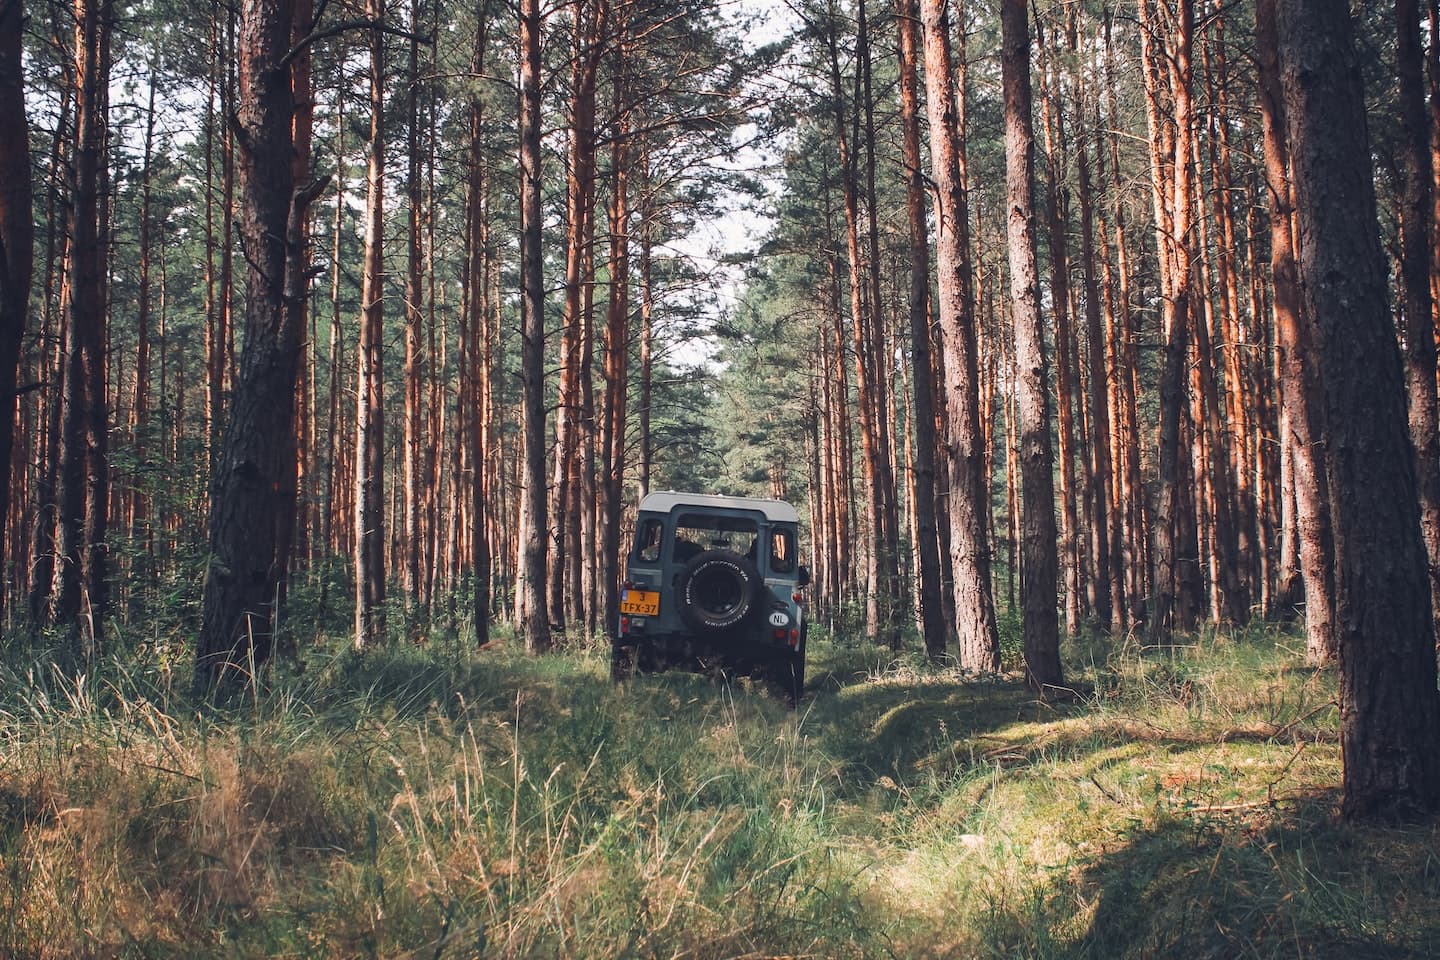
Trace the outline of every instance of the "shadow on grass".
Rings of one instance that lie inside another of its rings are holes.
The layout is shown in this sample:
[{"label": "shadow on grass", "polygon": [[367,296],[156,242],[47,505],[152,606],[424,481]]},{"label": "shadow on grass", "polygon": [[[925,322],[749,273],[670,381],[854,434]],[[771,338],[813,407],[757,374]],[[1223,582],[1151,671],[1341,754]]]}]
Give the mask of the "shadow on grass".
[{"label": "shadow on grass", "polygon": [[[1046,704],[1018,681],[988,680],[968,683],[944,676],[922,676],[895,682],[852,682],[831,693],[817,694],[806,721],[829,753],[842,759],[851,774],[870,781],[882,775],[905,781],[933,763],[937,755],[950,756],[956,742],[983,744],[986,737],[1013,725],[1066,715],[1075,708]],[[984,763],[983,748],[972,760]]]},{"label": "shadow on grass", "polygon": [[1190,820],[1167,820],[1097,857],[1079,881],[1098,901],[1089,929],[1076,951],[1079,955],[1112,958],[1178,956],[1193,958],[1263,957],[1392,958],[1440,955],[1440,865],[1435,859],[1436,826],[1401,832],[1348,828],[1335,823],[1336,792],[1311,794],[1282,810]]}]

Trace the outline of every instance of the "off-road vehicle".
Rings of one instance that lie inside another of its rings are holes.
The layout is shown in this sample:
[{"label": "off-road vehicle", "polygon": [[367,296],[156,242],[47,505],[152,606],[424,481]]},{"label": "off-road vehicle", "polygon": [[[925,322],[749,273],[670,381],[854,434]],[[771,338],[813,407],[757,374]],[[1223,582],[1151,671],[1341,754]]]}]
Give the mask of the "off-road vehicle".
[{"label": "off-road vehicle", "polygon": [[619,618],[613,638],[612,673],[619,680],[635,670],[652,671],[674,667],[697,670],[718,668],[734,674],[761,676],[779,685],[793,705],[803,692],[807,624],[801,591],[809,583],[809,572],[798,560],[798,516],[793,506],[780,500],[660,491],[642,498],[620,595]]}]

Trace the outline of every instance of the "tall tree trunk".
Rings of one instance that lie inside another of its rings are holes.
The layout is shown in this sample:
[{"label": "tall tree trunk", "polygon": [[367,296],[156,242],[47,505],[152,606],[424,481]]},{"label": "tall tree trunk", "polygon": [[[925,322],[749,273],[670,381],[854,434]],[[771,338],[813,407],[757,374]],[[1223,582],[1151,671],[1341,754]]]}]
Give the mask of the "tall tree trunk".
[{"label": "tall tree trunk", "polygon": [[[43,397],[43,406],[36,419],[43,427],[35,445],[36,501],[30,540],[27,607],[32,623],[40,623],[46,618],[54,579],[56,520],[58,505],[58,476],[61,397],[54,385],[63,384],[65,327],[64,282],[57,284],[69,247],[66,218],[59,213],[64,201],[65,169],[68,164],[69,131],[72,102],[72,85],[62,86],[50,157],[46,209],[47,229],[41,324],[42,370],[53,386]],[[52,36],[52,45],[60,47],[58,22]],[[59,11],[52,8],[52,19],[58,20]]]},{"label": "tall tree trunk", "polygon": [[384,95],[384,33],[379,26],[385,14],[385,0],[368,0],[367,14],[376,25],[370,32],[370,85],[371,115],[365,234],[361,296],[360,338],[357,353],[357,393],[355,479],[355,649],[362,650],[381,639],[384,630],[382,607],[385,592],[383,363],[384,341]]},{"label": "tall tree trunk", "polygon": [[138,281],[135,329],[136,349],[129,429],[133,457],[138,468],[125,498],[124,528],[137,545],[144,539],[139,528],[146,518],[146,496],[141,487],[139,472],[147,459],[151,333],[151,301],[152,231],[151,212],[155,127],[156,114],[155,107],[156,79],[160,64],[153,64],[148,96],[142,156],[138,248]]},{"label": "tall tree trunk", "polygon": [[1423,540],[1428,560],[1432,617],[1440,637],[1440,435],[1437,431],[1437,328],[1432,315],[1431,232],[1433,177],[1429,123],[1426,106],[1419,3],[1415,0],[1395,0],[1397,31],[1396,57],[1402,127],[1398,145],[1402,170],[1400,300],[1410,432],[1415,458]]},{"label": "tall tree trunk", "polygon": [[1006,189],[1011,311],[1014,324],[1017,402],[1023,496],[1021,589],[1023,597],[1024,650],[1027,684],[1040,691],[1062,684],[1057,603],[1057,555],[1047,363],[1040,311],[1033,194],[1034,148],[1029,60],[1030,44],[1026,0],[1003,0],[1001,10],[1002,38],[1002,80],[1005,111]]},{"label": "tall tree trunk", "polygon": [[[340,532],[343,525],[337,519],[339,496],[342,485],[343,437],[340,401],[342,391],[343,343],[341,328],[341,241],[343,234],[345,204],[345,98],[342,90],[336,98],[336,151],[337,159],[335,205],[332,228],[330,295],[330,337],[328,357],[327,475],[321,519],[325,549],[332,556],[341,553]],[[326,608],[329,577],[321,577],[321,608]]]},{"label": "tall tree trunk", "polygon": [[[1190,486],[1182,452],[1182,419],[1189,406],[1186,371],[1194,293],[1191,275],[1191,214],[1193,207],[1193,179],[1191,139],[1193,127],[1190,60],[1194,29],[1193,0],[1178,0],[1177,20],[1162,53],[1154,50],[1155,19],[1150,0],[1141,0],[1142,37],[1146,38],[1145,73],[1150,129],[1157,239],[1161,252],[1164,293],[1162,362],[1160,386],[1159,509],[1155,522],[1156,584],[1153,630],[1159,633],[1191,627],[1199,616],[1198,546],[1194,515],[1184,501]],[[1165,118],[1161,99],[1167,86],[1173,99],[1172,120]]]},{"label": "tall tree trunk", "polygon": [[[1054,312],[1054,337],[1056,348],[1056,384],[1061,525],[1059,533],[1064,585],[1065,632],[1078,634],[1083,608],[1089,605],[1086,591],[1098,589],[1093,577],[1086,577],[1079,493],[1075,476],[1077,420],[1083,422],[1083,401],[1080,395],[1072,320],[1065,192],[1063,188],[1063,156],[1067,142],[1063,111],[1057,92],[1051,92],[1043,35],[1037,45],[1041,52],[1041,87],[1047,152],[1047,215],[1049,236],[1051,305]],[[1022,421],[1026,416],[1024,397],[1018,397]],[[1025,86],[1029,89],[1028,59]],[[1007,218],[1015,216],[1011,205]],[[1104,603],[1108,606],[1108,583]]]},{"label": "tall tree trunk", "polygon": [[1132,308],[1132,271],[1124,203],[1124,178],[1121,164],[1116,57],[1113,39],[1113,17],[1106,17],[1103,27],[1106,115],[1110,132],[1107,151],[1096,152],[1100,161],[1108,154],[1115,268],[1107,287],[1111,325],[1111,349],[1117,400],[1118,465],[1117,470],[1117,512],[1123,513],[1127,559],[1125,591],[1130,603],[1126,619],[1131,623],[1143,623],[1147,614],[1145,598],[1150,596],[1153,585],[1149,531],[1150,519],[1142,482],[1140,424],[1137,397],[1138,362],[1137,343],[1141,314]]},{"label": "tall tree trunk", "polygon": [[1206,282],[1207,264],[1198,252],[1206,249],[1206,221],[1202,206],[1197,204],[1200,239],[1195,247],[1200,276],[1193,303],[1194,361],[1191,367],[1196,394],[1201,402],[1196,414],[1195,435],[1202,443],[1207,455],[1198,465],[1210,495],[1212,573],[1213,585],[1218,595],[1213,614],[1217,619],[1234,624],[1244,624],[1248,618],[1249,604],[1241,575],[1235,503],[1234,479],[1227,444],[1229,436],[1222,419],[1222,408],[1211,335],[1213,311],[1203,293],[1211,286]]},{"label": "tall tree trunk", "polygon": [[203,135],[205,261],[204,274],[205,291],[204,362],[205,377],[203,414],[204,460],[201,476],[207,482],[213,478],[221,416],[220,386],[216,368],[218,309],[216,301],[217,283],[217,247],[215,237],[215,175],[216,127],[228,114],[223,105],[217,113],[217,98],[220,94],[221,82],[219,77],[221,66],[227,59],[221,44],[219,20],[222,12],[218,5],[211,10],[207,47],[209,55],[206,78],[206,106],[203,124]]},{"label": "tall tree trunk", "polygon": [[1440,734],[1440,712],[1425,549],[1421,537],[1413,455],[1407,434],[1403,372],[1388,302],[1386,265],[1379,241],[1363,90],[1347,0],[1277,0],[1281,71],[1299,225],[1301,288],[1305,310],[1316,335],[1323,388],[1326,433],[1325,453],[1336,560],[1336,620],[1340,661],[1344,815],[1351,820],[1393,820],[1426,815],[1440,806],[1440,755],[1432,748]]},{"label": "tall tree trunk", "polygon": [[[492,512],[487,470],[491,457],[491,431],[486,423],[487,407],[485,400],[492,370],[489,360],[488,314],[491,295],[485,260],[487,250],[484,207],[487,187],[483,172],[477,178],[480,201],[475,212],[480,221],[476,248],[481,254],[472,256],[472,260],[479,268],[479,292],[467,334],[468,342],[466,352],[469,358],[464,401],[461,406],[461,417],[466,426],[462,433],[468,441],[470,470],[469,480],[471,560],[474,582],[472,612],[476,647],[485,646],[490,640],[490,623],[492,616],[492,551],[490,543]],[[452,522],[460,523],[458,515]]]},{"label": "tall tree trunk", "polygon": [[402,586],[408,616],[413,617],[422,599],[422,566],[423,540],[421,527],[422,479],[424,353],[423,329],[425,316],[424,312],[422,211],[423,207],[423,156],[419,123],[420,66],[419,59],[420,0],[412,0],[410,14],[409,82],[407,86],[407,258],[405,316],[405,387],[403,483],[404,487],[404,573]]},{"label": "tall tree trunk", "polygon": [[601,33],[605,20],[601,2],[581,2],[575,4],[574,25],[575,58],[571,76],[570,159],[567,183],[567,226],[565,260],[565,296],[561,338],[559,398],[556,414],[555,464],[549,502],[550,520],[554,529],[548,561],[547,599],[551,623],[561,625],[569,618],[583,621],[581,523],[580,461],[579,451],[582,373],[580,369],[584,290],[594,279],[583,273],[594,213],[596,145],[595,117],[598,68],[603,49]]},{"label": "tall tree trunk", "polygon": [[102,289],[104,280],[100,246],[99,171],[104,159],[101,87],[109,81],[102,53],[102,10],[96,0],[77,0],[75,8],[75,77],[77,97],[69,263],[69,316],[66,330],[61,427],[59,515],[57,521],[55,584],[51,598],[51,620],[69,626],[78,640],[82,634],[86,651],[91,653],[101,641],[105,606],[105,517],[108,462],[105,451],[107,431],[104,386],[105,323]]},{"label": "tall tree trunk", "polygon": [[241,228],[247,252],[244,349],[231,412],[222,437],[209,506],[210,559],[203,590],[202,619],[194,676],[197,693],[236,683],[270,655],[273,610],[281,571],[277,554],[275,516],[296,506],[284,499],[286,469],[294,465],[286,445],[293,445],[293,410],[302,331],[288,321],[288,298],[304,295],[304,278],[288,275],[289,249],[298,241],[309,204],[325,187],[324,180],[295,189],[291,122],[294,108],[291,78],[283,60],[291,46],[292,5],[277,0],[248,4],[241,23],[237,59],[241,94],[236,118],[241,199]]},{"label": "tall tree trunk", "polygon": [[[1248,203],[1246,218],[1247,255],[1249,280],[1248,311],[1253,325],[1251,341],[1260,354],[1251,358],[1253,393],[1256,401],[1253,461],[1255,465],[1256,506],[1261,552],[1261,607],[1267,617],[1277,608],[1281,502],[1288,496],[1280,481],[1283,457],[1280,422],[1282,418],[1280,390],[1275,372],[1274,325],[1271,319],[1271,304],[1261,259],[1262,253],[1259,202]],[[1250,197],[1257,198],[1268,192],[1264,185],[1264,162],[1250,171]]]},{"label": "tall tree trunk", "polygon": [[[291,564],[294,558],[303,467],[309,456],[308,430],[302,428],[308,421],[304,392],[308,364],[302,351],[296,371],[296,430],[283,451],[287,461],[282,467],[279,503],[288,507],[276,513],[276,596],[273,629],[279,630],[288,594]],[[291,125],[293,184],[304,184],[309,177],[313,131],[314,97],[310,48],[306,40],[314,27],[313,0],[295,0],[290,37],[295,52],[291,60],[290,73],[293,107]],[[308,324],[310,249],[309,203],[301,212],[293,211],[287,239],[286,314],[287,335],[303,348]],[[293,659],[296,653],[293,634],[282,634],[281,656]]]},{"label": "tall tree trunk", "polygon": [[825,331],[828,371],[824,382],[830,479],[828,485],[833,539],[829,553],[831,579],[826,589],[832,625],[834,616],[853,594],[854,579],[853,546],[853,448],[849,415],[849,373],[845,358],[844,322],[841,308],[840,267],[841,256],[834,219],[833,198],[829,188],[822,191],[826,242],[826,281],[824,285],[822,315],[827,318]]},{"label": "tall tree trunk", "polygon": [[912,376],[915,464],[913,504],[919,587],[919,614],[927,655],[933,660],[944,658],[947,635],[943,605],[935,497],[936,445],[929,301],[930,281],[930,252],[925,207],[925,184],[920,151],[918,74],[917,63],[921,53],[916,0],[895,0],[900,50],[900,102],[903,131],[903,158],[906,171],[907,211],[910,233],[910,284],[908,304]]},{"label": "tall tree trunk", "polygon": [[1216,334],[1224,380],[1223,421],[1218,407],[1215,416],[1217,439],[1230,453],[1224,464],[1226,481],[1230,488],[1231,556],[1234,595],[1228,599],[1238,623],[1249,619],[1251,607],[1265,591],[1260,582],[1266,562],[1260,533],[1255,492],[1257,475],[1253,445],[1255,413],[1261,404],[1255,399],[1250,346],[1240,305],[1240,247],[1237,240],[1232,198],[1241,195],[1234,182],[1230,135],[1233,122],[1229,104],[1229,85],[1223,15],[1217,15],[1212,25],[1216,40],[1204,47],[1208,95],[1213,105],[1207,118],[1215,235],[1215,266],[1219,276],[1218,306],[1221,320]]},{"label": "tall tree trunk", "polygon": [[639,205],[640,235],[639,279],[641,284],[639,363],[638,419],[639,423],[637,478],[637,502],[649,493],[653,460],[651,429],[651,405],[653,397],[653,348],[656,299],[653,264],[656,186],[651,176],[650,146],[647,142],[641,149],[639,168],[641,183],[641,197]]},{"label": "tall tree trunk", "polygon": [[[1440,0],[1426,0],[1428,42],[1425,59],[1427,70],[1426,82],[1429,95],[1429,123],[1432,181],[1431,190],[1431,209],[1429,216],[1431,235],[1431,294],[1432,320],[1436,325],[1437,348],[1440,348]],[[1436,366],[1437,387],[1440,387],[1440,366]]]},{"label": "tall tree trunk", "polygon": [[[437,555],[441,529],[440,498],[443,480],[443,452],[446,442],[456,442],[459,437],[448,437],[446,432],[444,379],[447,375],[445,364],[447,343],[445,314],[438,308],[444,297],[444,287],[437,279],[437,137],[432,135],[426,140],[425,165],[427,213],[425,217],[426,335],[426,353],[428,360],[426,431],[431,441],[422,451],[422,525],[425,532],[422,554],[421,599],[427,623],[433,616],[436,583]],[[440,93],[438,83],[428,85],[425,125],[433,129],[438,122]],[[432,0],[430,19],[432,24],[440,23],[440,0]]]},{"label": "tall tree trunk", "polygon": [[969,227],[962,154],[964,117],[951,60],[949,15],[944,0],[921,0],[932,175],[936,185],[938,304],[947,379],[948,435],[945,440],[951,496],[951,534],[960,664],[970,669],[989,671],[999,668],[999,644],[990,576],[989,509],[989,478],[984,475],[986,452],[980,427],[978,354],[969,251]]},{"label": "tall tree trunk", "polygon": [[[469,314],[462,328],[461,373],[456,424],[469,443],[471,471],[470,479],[472,557],[474,581],[472,614],[476,646],[483,646],[490,640],[491,596],[490,502],[487,493],[486,473],[491,455],[487,397],[491,368],[490,346],[486,214],[487,187],[484,148],[484,100],[476,94],[469,101],[469,163],[466,200],[467,253],[465,306]],[[478,19],[471,61],[472,74],[480,77],[485,69],[490,11],[484,7]],[[452,470],[457,487],[460,482],[459,470]],[[452,511],[451,524],[457,524],[460,518]]]},{"label": "tall tree trunk", "polygon": [[865,127],[865,191],[867,219],[869,306],[865,348],[871,369],[870,398],[862,398],[862,407],[872,405],[879,415],[874,419],[876,459],[873,479],[872,508],[877,514],[875,551],[877,580],[875,637],[898,650],[901,638],[898,619],[904,607],[902,583],[899,572],[899,524],[892,424],[899,421],[893,413],[891,379],[887,357],[881,278],[878,200],[877,196],[874,106],[870,44],[870,22],[864,0],[857,0],[857,54],[861,83],[859,92]]},{"label": "tall tree trunk", "polygon": [[605,333],[604,375],[606,383],[604,417],[601,427],[601,463],[599,604],[607,627],[619,624],[619,570],[620,525],[623,512],[628,375],[629,329],[630,221],[628,187],[630,136],[626,117],[629,106],[624,74],[627,68],[625,43],[616,43],[611,168],[609,295]]},{"label": "tall tree trunk", "polygon": [[[596,348],[594,282],[586,282],[582,291],[579,360],[580,429],[577,468],[579,475],[578,535],[572,527],[571,536],[580,546],[580,556],[575,558],[571,573],[578,573],[579,594],[578,610],[583,616],[586,632],[593,637],[602,631],[601,615],[603,611],[598,607],[601,545],[599,528],[600,432],[593,375]],[[588,279],[596,276],[594,263],[596,219],[593,214],[586,219],[586,235],[582,242],[584,256],[580,274]]]},{"label": "tall tree trunk", "polygon": [[[866,552],[866,633],[877,642],[889,642],[891,634],[886,622],[887,610],[886,592],[890,578],[886,571],[886,500],[888,457],[880,424],[884,417],[885,403],[876,362],[872,329],[880,321],[875,313],[879,303],[866,304],[870,287],[860,243],[860,209],[859,104],[855,102],[853,115],[847,108],[847,96],[839,62],[838,13],[833,4],[828,11],[825,38],[829,65],[835,135],[838,143],[844,206],[849,299],[865,485],[868,491],[869,548]],[[870,263],[872,273],[879,266]],[[893,478],[887,485],[893,490]]]},{"label": "tall tree trunk", "polygon": [[1323,399],[1320,394],[1318,357],[1311,353],[1311,326],[1302,315],[1303,305],[1295,256],[1293,195],[1289,177],[1290,164],[1284,101],[1281,86],[1276,19],[1276,0],[1258,0],[1256,36],[1264,153],[1271,234],[1271,262],[1279,378],[1285,431],[1281,441],[1292,478],[1289,496],[1293,502],[1298,559],[1304,587],[1308,662],[1319,665],[1335,656],[1333,549],[1330,528],[1328,480],[1320,453],[1323,430]]},{"label": "tall tree trunk", "polygon": [[216,67],[221,80],[219,101],[220,105],[221,190],[218,288],[214,305],[214,337],[209,370],[212,411],[210,446],[213,455],[220,441],[220,431],[226,415],[225,404],[231,388],[233,357],[233,329],[235,214],[236,148],[233,125],[230,121],[237,111],[236,63],[237,55],[236,24],[237,10],[233,7],[222,7],[225,23],[221,43],[223,67]]},{"label": "tall tree trunk", "polygon": [[[1086,356],[1090,412],[1090,459],[1087,485],[1093,519],[1092,544],[1096,581],[1096,599],[1093,611],[1097,626],[1110,631],[1122,620],[1125,603],[1120,525],[1112,504],[1111,398],[1106,333],[1096,266],[1093,186],[1090,165],[1090,145],[1093,128],[1087,130],[1082,123],[1077,145],[1078,200],[1080,211],[1081,261],[1085,306]],[[1077,40],[1072,29],[1072,48]]]},{"label": "tall tree trunk", "polygon": [[535,653],[549,650],[551,639],[546,603],[546,556],[547,526],[545,456],[544,342],[545,338],[541,198],[541,53],[543,24],[539,0],[521,0],[519,7],[520,106],[521,296],[522,319],[521,326],[522,429],[524,467],[520,506],[523,554],[519,580],[523,630],[528,651]]},{"label": "tall tree trunk", "polygon": [[110,279],[115,273],[114,213],[115,192],[111,174],[112,161],[118,159],[111,151],[110,90],[115,13],[113,0],[100,0],[97,110],[98,140],[101,158],[97,170],[97,267],[98,289],[95,302],[100,323],[83,347],[87,402],[86,441],[86,493],[82,574],[84,581],[84,615],[90,626],[90,637],[97,646],[103,639],[104,623],[111,608],[111,566],[108,536],[111,515],[114,510],[109,449],[112,412],[119,407],[118,394],[112,391],[109,364],[113,333],[110,323],[111,301]]},{"label": "tall tree trunk", "polygon": [[[33,230],[29,136],[24,99],[21,41],[24,20],[21,0],[0,0],[0,131],[6,131],[0,139],[0,526],[9,514],[14,421],[17,404],[16,390],[21,343],[26,329],[33,260]],[[7,575],[5,543],[0,535],[0,616],[4,615]]]}]

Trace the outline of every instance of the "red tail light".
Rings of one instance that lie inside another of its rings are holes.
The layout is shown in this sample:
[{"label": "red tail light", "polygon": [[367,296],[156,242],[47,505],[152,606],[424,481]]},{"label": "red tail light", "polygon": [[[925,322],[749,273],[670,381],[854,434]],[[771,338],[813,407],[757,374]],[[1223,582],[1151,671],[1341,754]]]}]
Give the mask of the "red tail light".
[{"label": "red tail light", "polygon": [[789,643],[792,648],[797,648],[799,641],[799,629],[792,628],[789,632]]},{"label": "red tail light", "polygon": [[620,619],[620,630],[621,634],[629,634],[631,627],[631,619],[627,616],[622,616]]}]

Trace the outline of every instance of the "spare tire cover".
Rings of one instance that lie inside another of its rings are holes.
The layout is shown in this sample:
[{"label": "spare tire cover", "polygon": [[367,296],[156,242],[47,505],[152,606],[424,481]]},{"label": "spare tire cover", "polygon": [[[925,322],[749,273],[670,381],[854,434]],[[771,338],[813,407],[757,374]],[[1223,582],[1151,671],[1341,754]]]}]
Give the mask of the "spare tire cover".
[{"label": "spare tire cover", "polygon": [[698,554],[687,563],[676,584],[676,601],[679,615],[687,625],[698,632],[721,632],[737,627],[751,619],[762,607],[760,593],[763,583],[756,565],[745,557],[728,550],[710,550]]}]

